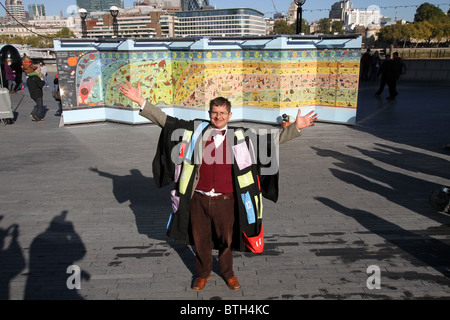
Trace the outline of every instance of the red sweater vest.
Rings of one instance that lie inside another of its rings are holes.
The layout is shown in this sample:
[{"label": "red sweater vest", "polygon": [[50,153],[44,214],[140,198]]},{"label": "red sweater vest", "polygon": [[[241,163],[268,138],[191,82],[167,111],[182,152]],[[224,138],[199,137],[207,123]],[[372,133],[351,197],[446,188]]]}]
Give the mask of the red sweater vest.
[{"label": "red sweater vest", "polygon": [[224,194],[233,192],[232,172],[232,167],[229,148],[226,135],[222,144],[216,149],[214,143],[212,136],[211,136],[206,143],[202,163],[199,174],[200,178],[196,189],[201,191],[208,192],[214,189],[215,192]]}]

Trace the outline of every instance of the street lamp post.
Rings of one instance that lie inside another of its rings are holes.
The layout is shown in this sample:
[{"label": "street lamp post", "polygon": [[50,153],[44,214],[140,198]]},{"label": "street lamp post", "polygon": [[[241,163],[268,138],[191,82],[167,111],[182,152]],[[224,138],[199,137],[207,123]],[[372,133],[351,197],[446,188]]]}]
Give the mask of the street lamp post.
[{"label": "street lamp post", "polygon": [[297,20],[296,33],[299,34],[302,32],[302,7],[306,0],[294,0],[294,2],[297,6]]},{"label": "street lamp post", "polygon": [[79,14],[81,19],[82,32],[82,36],[83,38],[87,38],[87,29],[86,22],[87,14],[87,10],[83,8],[80,8],[78,11]]},{"label": "street lamp post", "polygon": [[119,13],[119,11],[118,7],[114,6],[111,6],[110,9],[110,14],[112,15],[113,19],[113,33],[115,37],[118,37],[118,22],[117,17]]}]

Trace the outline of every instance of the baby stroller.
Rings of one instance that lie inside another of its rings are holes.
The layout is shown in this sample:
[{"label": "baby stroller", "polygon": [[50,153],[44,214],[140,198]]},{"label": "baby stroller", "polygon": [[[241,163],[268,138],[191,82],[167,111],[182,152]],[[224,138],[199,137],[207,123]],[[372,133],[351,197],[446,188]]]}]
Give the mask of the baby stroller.
[{"label": "baby stroller", "polygon": [[0,115],[1,123],[4,125],[13,123],[14,116],[12,108],[10,96],[10,92],[8,88],[4,87],[3,72],[3,65],[2,67],[2,72],[0,72],[0,78],[1,82],[0,91]]}]

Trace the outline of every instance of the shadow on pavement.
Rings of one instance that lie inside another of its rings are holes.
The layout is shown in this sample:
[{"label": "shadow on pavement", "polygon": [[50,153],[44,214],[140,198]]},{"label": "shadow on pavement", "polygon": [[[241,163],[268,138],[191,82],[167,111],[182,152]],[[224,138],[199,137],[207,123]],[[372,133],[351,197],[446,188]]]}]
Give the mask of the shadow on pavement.
[{"label": "shadow on pavement", "polygon": [[[111,179],[113,184],[113,193],[116,199],[120,204],[129,201],[131,209],[135,216],[136,226],[139,233],[145,235],[150,239],[159,240],[170,245],[177,253],[189,271],[194,275],[195,269],[194,254],[188,246],[179,244],[166,236],[166,227],[171,206],[168,187],[159,189],[155,186],[153,178],[146,177],[137,169],[130,169],[130,175],[121,176],[102,171],[96,168],[90,168],[90,171],[97,173],[100,176]],[[138,257],[148,257],[163,256],[169,254],[166,249],[149,246],[140,252]],[[124,253],[119,253],[117,257],[121,258],[130,257],[130,254]],[[132,254],[135,259],[137,254]]]},{"label": "shadow on pavement", "polygon": [[[29,271],[25,288],[24,299],[29,300],[83,300],[73,284],[78,283],[82,280],[90,280],[90,275],[77,267],[76,262],[82,259],[86,253],[86,248],[80,237],[74,228],[73,223],[67,220],[68,211],[64,211],[54,217],[45,231],[37,236],[32,242],[30,246],[29,259]],[[72,267],[76,267],[77,271],[73,271]]]},{"label": "shadow on pavement", "polygon": [[[450,279],[450,246],[443,242],[435,239],[429,235],[419,234],[404,229],[395,224],[364,210],[347,208],[334,201],[327,198],[320,197],[316,197],[316,199],[334,211],[338,212],[347,216],[353,218],[370,232],[379,236],[385,240],[386,245],[380,248],[377,253],[361,252],[359,254],[347,255],[356,259],[366,259],[370,257],[381,260],[387,260],[397,254],[402,254],[402,251],[410,256],[404,257],[419,265],[428,266],[432,267],[446,277]],[[332,255],[337,253],[331,249],[327,251],[321,250],[322,254]],[[446,285],[450,285],[450,280],[441,280],[439,282],[445,281]],[[417,272],[416,279],[421,279]],[[348,248],[352,250],[363,250],[360,248],[354,249]],[[431,275],[423,275],[429,279]],[[343,249],[337,249],[341,254]],[[409,279],[415,279],[410,274]],[[447,232],[449,228],[447,225]]]}]

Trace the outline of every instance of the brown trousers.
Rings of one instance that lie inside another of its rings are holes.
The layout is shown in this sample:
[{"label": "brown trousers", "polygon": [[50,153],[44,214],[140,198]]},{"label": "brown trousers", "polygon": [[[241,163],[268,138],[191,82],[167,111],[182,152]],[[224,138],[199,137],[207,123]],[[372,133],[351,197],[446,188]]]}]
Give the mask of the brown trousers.
[{"label": "brown trousers", "polygon": [[195,263],[196,269],[200,278],[206,278],[210,275],[212,268],[213,233],[219,244],[219,253],[218,257],[221,275],[227,280],[234,277],[233,266],[233,253],[231,249],[231,245],[233,236],[234,212],[234,199],[209,199],[195,192],[191,201],[191,223],[194,242],[196,253],[196,259]]}]

